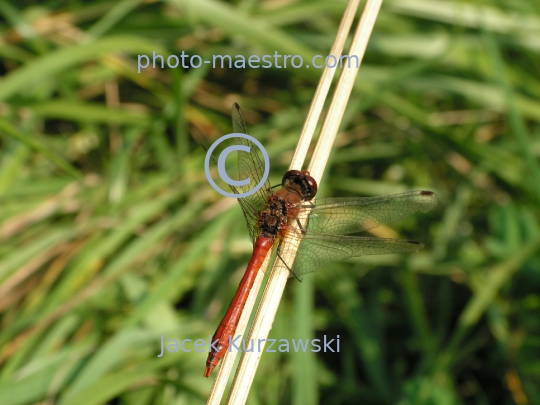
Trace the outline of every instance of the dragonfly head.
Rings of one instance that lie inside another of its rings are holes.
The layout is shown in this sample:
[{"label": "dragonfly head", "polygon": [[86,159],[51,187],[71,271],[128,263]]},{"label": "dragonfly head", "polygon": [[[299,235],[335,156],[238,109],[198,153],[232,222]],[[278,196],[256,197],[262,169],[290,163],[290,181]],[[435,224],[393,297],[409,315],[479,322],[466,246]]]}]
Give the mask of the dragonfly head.
[{"label": "dragonfly head", "polygon": [[287,189],[292,190],[299,194],[303,201],[308,201],[314,198],[317,192],[317,182],[312,178],[307,170],[301,171],[295,170],[291,170],[286,172],[283,178],[282,182],[282,186]]}]

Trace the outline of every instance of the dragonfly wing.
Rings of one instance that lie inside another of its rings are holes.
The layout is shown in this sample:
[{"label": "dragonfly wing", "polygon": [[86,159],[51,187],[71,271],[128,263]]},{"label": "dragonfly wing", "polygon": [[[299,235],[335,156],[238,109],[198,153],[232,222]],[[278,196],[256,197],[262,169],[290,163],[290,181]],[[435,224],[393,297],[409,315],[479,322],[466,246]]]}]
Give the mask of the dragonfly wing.
[{"label": "dragonfly wing", "polygon": [[[236,137],[234,142],[238,145],[247,146],[251,152],[238,151],[238,170],[239,180],[251,179],[248,185],[242,186],[230,186],[234,193],[239,194],[247,193],[255,188],[261,181],[263,177],[265,169],[265,165],[263,160],[260,155],[259,147],[250,140]],[[258,228],[258,214],[265,206],[270,196],[270,184],[268,178],[259,190],[252,195],[238,199],[245,217],[252,242],[254,242],[259,233]],[[233,131],[237,133],[249,134],[240,108],[238,104],[234,103],[232,109],[232,117]]]},{"label": "dragonfly wing", "polygon": [[437,195],[429,191],[413,191],[405,193],[386,196],[371,197],[332,198],[316,200],[315,207],[306,205],[300,212],[299,219],[308,219],[307,230],[328,234],[343,234],[360,232],[372,229],[384,224],[394,223],[416,212],[426,212],[432,209],[438,202]]},{"label": "dragonfly wing", "polygon": [[422,249],[424,245],[418,242],[404,239],[394,239],[351,236],[320,234],[307,234],[304,238],[295,240],[295,243],[300,243],[292,268],[292,272],[298,277],[305,274],[317,271],[319,268],[332,261],[339,260],[366,255],[375,255],[416,252]]}]

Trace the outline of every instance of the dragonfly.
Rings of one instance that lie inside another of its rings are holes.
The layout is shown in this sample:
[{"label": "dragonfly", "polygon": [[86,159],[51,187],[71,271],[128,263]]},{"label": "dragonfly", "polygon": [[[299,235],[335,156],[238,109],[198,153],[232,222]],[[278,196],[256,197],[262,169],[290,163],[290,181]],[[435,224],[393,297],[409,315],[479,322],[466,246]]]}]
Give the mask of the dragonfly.
[{"label": "dragonfly", "polygon": [[[283,177],[280,189],[275,192],[267,179],[263,187],[253,194],[238,199],[246,221],[250,237],[254,247],[253,252],[245,273],[227,311],[213,337],[203,376],[208,377],[227,351],[255,279],[269,251],[275,249],[280,260],[286,251],[282,241],[287,236],[289,249],[297,249],[293,263],[285,263],[292,276],[299,279],[302,275],[313,272],[330,262],[359,256],[417,252],[425,246],[421,242],[404,239],[379,238],[350,235],[370,230],[382,225],[396,222],[416,212],[428,212],[438,203],[438,196],[430,191],[415,191],[379,197],[354,197],[313,199],[317,192],[317,184],[308,171],[288,170]],[[235,138],[236,144],[249,147],[251,153],[238,151],[238,174],[240,179],[251,179],[245,186],[230,186],[234,193],[241,194],[248,192],[261,182],[264,171],[264,163],[256,152],[257,146],[248,139]],[[234,133],[249,134],[239,105],[234,103],[232,109],[232,121]]]}]

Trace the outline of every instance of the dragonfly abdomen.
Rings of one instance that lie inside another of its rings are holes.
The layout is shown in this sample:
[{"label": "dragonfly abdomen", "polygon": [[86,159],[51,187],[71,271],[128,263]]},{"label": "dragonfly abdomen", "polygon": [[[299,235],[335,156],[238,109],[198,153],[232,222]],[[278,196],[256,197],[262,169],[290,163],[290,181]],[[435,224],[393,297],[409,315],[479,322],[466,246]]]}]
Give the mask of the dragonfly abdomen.
[{"label": "dragonfly abdomen", "polygon": [[225,315],[211,341],[214,342],[219,341],[212,346],[216,346],[218,350],[211,347],[208,356],[204,376],[208,377],[224,355],[230,345],[230,337],[234,338],[234,335],[242,312],[257,275],[268,253],[271,249],[273,245],[274,240],[262,235],[257,238],[252,256],[238,289]]}]

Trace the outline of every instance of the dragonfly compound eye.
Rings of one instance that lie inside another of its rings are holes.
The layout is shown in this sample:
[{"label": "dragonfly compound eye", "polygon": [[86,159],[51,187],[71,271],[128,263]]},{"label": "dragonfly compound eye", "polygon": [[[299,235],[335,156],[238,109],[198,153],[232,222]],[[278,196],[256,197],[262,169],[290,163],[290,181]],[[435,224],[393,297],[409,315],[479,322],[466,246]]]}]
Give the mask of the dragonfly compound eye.
[{"label": "dragonfly compound eye", "polygon": [[308,195],[308,199],[310,200],[314,198],[316,194],[318,189],[317,182],[309,175],[305,175],[305,179],[309,186],[309,189],[310,191]]},{"label": "dragonfly compound eye", "polygon": [[284,188],[292,187],[296,188],[298,193],[301,195],[303,200],[311,200],[316,195],[317,191],[317,185],[316,181],[312,178],[307,170],[301,171],[295,170],[291,170],[286,172],[283,178],[282,185]]},{"label": "dragonfly compound eye", "polygon": [[318,187],[317,183],[313,177],[311,177],[309,171],[305,170],[301,172],[301,177],[304,194],[304,199],[306,200],[310,200],[314,198],[317,192]]},{"label": "dragonfly compound eye", "polygon": [[284,185],[289,182],[295,182],[301,175],[302,177],[302,172],[297,170],[289,170],[291,171],[287,171],[283,177],[282,181],[282,185]]}]

